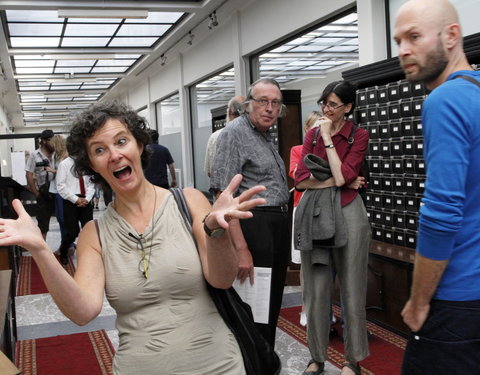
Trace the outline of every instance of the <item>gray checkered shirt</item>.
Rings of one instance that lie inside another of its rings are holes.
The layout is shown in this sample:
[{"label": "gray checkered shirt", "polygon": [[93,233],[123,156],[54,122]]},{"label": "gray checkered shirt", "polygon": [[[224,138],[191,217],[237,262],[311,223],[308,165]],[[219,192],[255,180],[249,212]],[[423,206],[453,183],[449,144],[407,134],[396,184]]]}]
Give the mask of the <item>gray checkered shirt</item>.
[{"label": "gray checkered shirt", "polygon": [[233,176],[239,173],[243,175],[243,179],[238,190],[237,195],[256,185],[264,185],[268,189],[257,196],[265,198],[267,202],[266,206],[280,206],[288,203],[289,195],[284,162],[273,145],[270,134],[258,131],[250,121],[248,113],[231,122],[224,128],[217,141],[216,151],[211,172],[210,189],[214,191],[224,191]]}]

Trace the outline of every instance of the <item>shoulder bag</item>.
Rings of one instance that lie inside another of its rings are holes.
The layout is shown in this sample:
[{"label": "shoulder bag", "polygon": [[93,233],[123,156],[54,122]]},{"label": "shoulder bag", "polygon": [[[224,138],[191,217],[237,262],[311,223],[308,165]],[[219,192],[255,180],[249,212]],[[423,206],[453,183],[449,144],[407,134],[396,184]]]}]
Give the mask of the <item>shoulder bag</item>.
[{"label": "shoulder bag", "polygon": [[[258,331],[255,326],[250,306],[242,300],[233,287],[226,289],[216,289],[207,282],[206,283],[209,293],[225,323],[234,335],[237,341],[241,351],[246,371],[248,375],[276,375],[280,374],[281,368],[281,363],[279,358],[272,347]],[[182,189],[178,188],[171,188],[170,190],[175,198],[176,202],[184,220],[193,235],[192,228],[192,219]]]}]

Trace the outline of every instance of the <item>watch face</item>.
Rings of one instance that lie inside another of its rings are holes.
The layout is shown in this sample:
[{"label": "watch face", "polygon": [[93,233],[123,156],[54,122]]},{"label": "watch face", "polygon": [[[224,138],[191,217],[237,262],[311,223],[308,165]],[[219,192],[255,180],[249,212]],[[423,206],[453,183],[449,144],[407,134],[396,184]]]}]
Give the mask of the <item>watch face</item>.
[{"label": "watch face", "polygon": [[218,238],[222,236],[225,232],[225,229],[223,228],[218,228],[211,231],[211,237],[214,238]]}]

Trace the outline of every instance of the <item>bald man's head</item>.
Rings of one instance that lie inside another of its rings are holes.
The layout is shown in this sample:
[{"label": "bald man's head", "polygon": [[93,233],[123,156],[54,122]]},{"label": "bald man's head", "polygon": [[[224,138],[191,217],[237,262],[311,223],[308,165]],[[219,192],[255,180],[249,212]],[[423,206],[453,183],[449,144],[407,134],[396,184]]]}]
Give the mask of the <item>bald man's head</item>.
[{"label": "bald man's head", "polygon": [[421,81],[428,85],[437,86],[443,79],[449,63],[463,54],[463,41],[456,11],[452,4],[446,0],[410,0],[401,6],[396,16],[394,34],[394,38],[399,47],[399,60],[408,80],[416,82]]},{"label": "bald man's head", "polygon": [[409,0],[400,7],[396,17],[397,21],[405,16],[416,18],[414,19],[420,18],[422,22],[427,24],[431,27],[435,27],[435,29],[440,30],[444,27],[451,24],[459,24],[458,13],[452,4],[447,0]]}]

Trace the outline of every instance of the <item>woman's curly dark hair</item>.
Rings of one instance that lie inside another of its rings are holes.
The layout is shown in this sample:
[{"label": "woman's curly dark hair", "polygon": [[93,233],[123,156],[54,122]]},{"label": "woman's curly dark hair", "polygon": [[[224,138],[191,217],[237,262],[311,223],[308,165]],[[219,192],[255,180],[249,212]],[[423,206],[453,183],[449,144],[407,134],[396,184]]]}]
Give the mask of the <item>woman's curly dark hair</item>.
[{"label": "woman's curly dark hair", "polygon": [[88,139],[98,130],[102,128],[106,121],[110,119],[116,119],[124,124],[136,139],[137,143],[144,146],[141,158],[142,168],[147,167],[151,152],[146,146],[151,142],[146,120],[140,116],[130,107],[125,104],[118,101],[107,101],[93,104],[84,111],[78,114],[73,121],[70,133],[67,139],[67,149],[70,156],[75,160],[74,171],[77,175],[92,175],[92,181],[108,186],[102,176],[91,169],[88,155],[87,144]]}]

